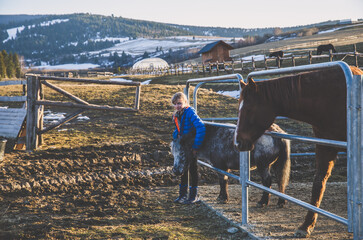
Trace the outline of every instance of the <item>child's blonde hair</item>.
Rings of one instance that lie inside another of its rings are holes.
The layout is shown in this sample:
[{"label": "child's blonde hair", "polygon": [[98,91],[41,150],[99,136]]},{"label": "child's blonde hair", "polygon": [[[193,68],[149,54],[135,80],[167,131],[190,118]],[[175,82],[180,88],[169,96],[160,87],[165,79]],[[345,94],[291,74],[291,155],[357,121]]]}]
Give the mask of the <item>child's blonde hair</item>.
[{"label": "child's blonde hair", "polygon": [[187,96],[182,92],[178,92],[174,94],[171,100],[172,104],[175,105],[175,104],[179,99],[185,102],[187,106],[189,106]]}]

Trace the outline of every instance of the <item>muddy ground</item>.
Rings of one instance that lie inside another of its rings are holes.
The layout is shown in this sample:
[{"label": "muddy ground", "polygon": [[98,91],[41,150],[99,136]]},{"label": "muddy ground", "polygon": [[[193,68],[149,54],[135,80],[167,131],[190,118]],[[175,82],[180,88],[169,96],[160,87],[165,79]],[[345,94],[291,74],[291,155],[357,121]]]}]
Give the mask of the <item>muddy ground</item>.
[{"label": "muddy ground", "polygon": [[[169,144],[173,127],[170,118],[172,111],[169,101],[171,94],[181,89],[182,86],[171,86],[152,85],[143,87],[141,109],[138,113],[111,113],[90,111],[86,114],[91,120],[87,122],[73,122],[44,135],[44,144],[37,151],[31,152],[21,151],[6,153],[4,160],[0,162],[0,239],[249,239],[244,232],[228,233],[234,225],[220,217],[203,204],[191,206],[176,205],[171,202],[177,195],[178,179],[171,173],[172,159],[169,149]],[[251,195],[251,223],[258,227],[258,221],[264,224],[276,224],[268,228],[257,227],[255,232],[259,237],[289,238],[304,216],[306,211],[288,204],[283,212],[273,206],[262,209],[253,208],[256,196]],[[293,158],[290,191],[308,201],[310,194],[310,185],[314,172],[314,159],[310,157]],[[123,106],[125,98],[134,94],[123,90],[97,86],[87,89],[83,86],[65,86],[82,96],[88,101],[98,103],[105,99],[112,99],[112,103]],[[224,110],[227,116],[237,107],[234,100],[205,91],[212,97],[198,100],[206,103],[206,109],[200,109],[200,113],[206,117],[220,113],[216,106]],[[212,207],[216,194],[217,175],[204,167],[200,167],[200,192],[206,203]],[[329,182],[341,182],[346,180],[346,163],[344,157],[340,158]],[[342,203],[340,194],[329,194],[329,201],[340,216],[346,216],[346,200]],[[239,194],[237,190],[231,190],[231,204],[222,206],[233,210],[227,210],[233,215],[227,217],[238,223],[240,211],[235,209]],[[292,152],[313,151],[313,147],[293,143]],[[336,238],[336,230],[326,227],[321,239]],[[281,123],[282,127],[290,133],[295,133],[290,124]],[[270,219],[271,212],[278,219],[285,219],[280,223]],[[343,227],[341,231],[344,235],[344,239],[351,237]],[[298,130],[310,132],[309,128],[299,126]],[[302,181],[307,187],[295,188]],[[254,172],[251,180],[260,181]],[[333,190],[341,192],[346,190],[338,188]],[[55,111],[66,111],[63,109],[51,109]],[[221,208],[219,212],[227,212]],[[285,214],[291,210],[290,216]],[[256,221],[254,214],[258,217]]]}]

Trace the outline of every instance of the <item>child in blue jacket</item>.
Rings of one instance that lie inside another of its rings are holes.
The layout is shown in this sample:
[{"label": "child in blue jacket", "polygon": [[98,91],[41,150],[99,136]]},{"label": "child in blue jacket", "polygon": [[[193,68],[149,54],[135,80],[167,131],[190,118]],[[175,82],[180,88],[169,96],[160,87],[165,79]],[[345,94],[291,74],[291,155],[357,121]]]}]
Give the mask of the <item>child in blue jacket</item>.
[{"label": "child in blue jacket", "polygon": [[[175,139],[190,132],[190,131],[195,130],[196,134],[192,148],[193,149],[193,153],[196,157],[197,152],[201,145],[204,139],[206,130],[203,122],[196,113],[194,109],[189,106],[188,100],[185,94],[180,91],[173,96],[171,101],[174,106],[176,110],[173,115],[173,121],[175,124],[175,130],[173,134],[173,138]],[[179,186],[179,197],[173,202],[178,203],[190,204],[198,202],[199,200],[197,193],[198,185],[198,179],[197,158],[195,157],[190,163],[189,167],[191,182],[190,180],[191,185],[189,188],[189,197],[187,197],[188,179],[188,171],[185,171],[181,178],[181,182]]]}]

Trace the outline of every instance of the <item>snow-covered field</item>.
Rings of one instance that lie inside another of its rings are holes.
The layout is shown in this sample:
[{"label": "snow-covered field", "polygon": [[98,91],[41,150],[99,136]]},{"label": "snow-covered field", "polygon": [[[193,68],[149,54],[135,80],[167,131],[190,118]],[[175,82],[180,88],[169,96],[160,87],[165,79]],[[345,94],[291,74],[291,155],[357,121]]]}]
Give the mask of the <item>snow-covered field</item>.
[{"label": "snow-covered field", "polygon": [[82,64],[68,64],[54,65],[50,65],[44,64],[40,66],[34,66],[31,68],[35,69],[52,70],[78,70],[91,69],[99,67],[99,65],[90,63],[84,63]]},{"label": "snow-covered field", "polygon": [[90,55],[97,55],[101,53],[108,57],[110,53],[117,52],[120,56],[123,51],[127,54],[135,56],[144,54],[145,52],[152,53],[159,49],[159,55],[162,51],[166,52],[170,50],[174,51],[185,48],[200,48],[209,43],[219,40],[223,40],[228,43],[231,43],[232,38],[212,37],[214,38],[203,36],[200,37],[196,36],[194,38],[191,36],[180,36],[176,37],[172,37],[155,39],[140,38],[132,40],[127,40],[117,44],[110,48],[105,49],[98,51],[89,52]]}]

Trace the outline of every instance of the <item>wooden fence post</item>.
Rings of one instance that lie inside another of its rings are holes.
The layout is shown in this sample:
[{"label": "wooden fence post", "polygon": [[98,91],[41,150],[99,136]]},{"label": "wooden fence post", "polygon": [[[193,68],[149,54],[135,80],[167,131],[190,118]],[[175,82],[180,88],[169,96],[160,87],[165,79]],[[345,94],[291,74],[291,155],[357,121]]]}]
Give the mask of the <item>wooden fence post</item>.
[{"label": "wooden fence post", "polygon": [[135,101],[135,105],[134,108],[138,110],[140,109],[140,100],[141,86],[137,86],[136,88],[135,99],[136,97]]},{"label": "wooden fence post", "polygon": [[219,76],[219,62],[217,60],[216,65],[217,76],[218,74]]},{"label": "wooden fence post", "polygon": [[276,61],[277,61],[276,64],[277,62],[277,67],[280,68],[281,67],[281,63],[280,56],[277,56]]},{"label": "wooden fence post", "polygon": [[309,51],[309,55],[308,58],[309,64],[312,64],[312,51]]},{"label": "wooden fence post", "polygon": [[265,69],[267,70],[268,69],[267,62],[266,55],[264,55],[264,61]]},{"label": "wooden fence post", "polygon": [[38,140],[37,137],[38,109],[36,103],[39,97],[39,81],[36,75],[29,75],[27,78],[27,102],[26,135],[26,150],[28,151],[32,151],[36,149]]},{"label": "wooden fence post", "polygon": [[255,65],[255,61],[253,57],[252,58],[252,67],[254,71],[256,67]]},{"label": "wooden fence post", "polygon": [[333,60],[333,56],[331,48],[329,51],[329,61],[332,62]]},{"label": "wooden fence post", "polygon": [[234,60],[232,58],[231,64],[232,70],[232,74],[234,74]]},{"label": "wooden fence post", "polygon": [[358,67],[358,53],[356,48],[356,44],[354,44],[354,52],[355,62],[355,66]]},{"label": "wooden fence post", "polygon": [[[43,105],[39,105],[37,106],[36,106],[38,114],[37,130],[38,128],[40,131],[43,130],[44,124],[44,107]],[[39,89],[39,94],[38,99],[42,100],[44,99],[44,95],[43,86],[40,82],[41,81],[38,81]],[[37,132],[38,140],[38,146],[42,145],[43,143],[43,135]]]},{"label": "wooden fence post", "polygon": [[204,62],[202,65],[203,76],[205,76],[206,70]]},{"label": "wooden fence post", "polygon": [[292,66],[296,67],[295,66],[295,58],[293,54],[292,56]]},{"label": "wooden fence post", "polygon": [[243,71],[243,62],[242,58],[240,59],[241,63],[241,74]]}]

